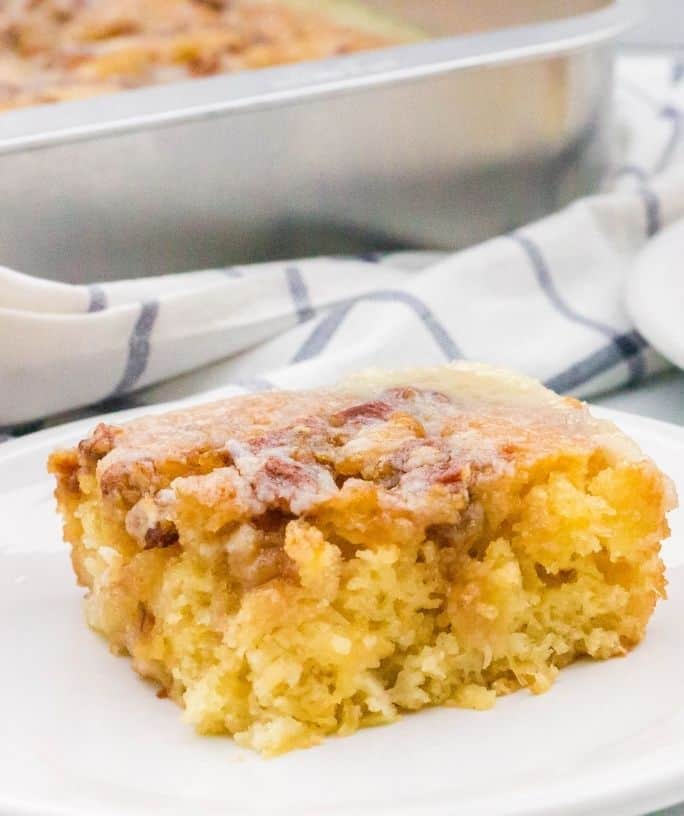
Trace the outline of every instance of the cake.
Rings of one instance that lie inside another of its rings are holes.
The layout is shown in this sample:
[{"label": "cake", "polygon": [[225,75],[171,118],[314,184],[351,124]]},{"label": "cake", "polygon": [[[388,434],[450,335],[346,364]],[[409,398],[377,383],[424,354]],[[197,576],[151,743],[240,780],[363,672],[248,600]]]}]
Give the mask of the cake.
[{"label": "cake", "polygon": [[350,0],[16,0],[0,4],[0,110],[38,104],[80,99],[104,93],[198,77],[328,57],[411,41],[421,36],[416,31]]},{"label": "cake", "polygon": [[403,713],[438,704],[488,710],[499,696],[524,688],[536,693],[548,691],[560,669],[583,656],[600,659],[626,655],[644,636],[647,623],[666,586],[659,548],[668,531],[666,513],[677,503],[671,482],[612,423],[594,418],[583,403],[556,395],[532,380],[487,367],[461,363],[428,369],[365,372],[328,389],[252,394],[117,425],[100,424],[76,448],[54,452],[48,461],[78,583],[86,588],[85,615],[90,626],[105,637],[114,653],[131,656],[133,668],[183,707],[185,719],[203,734],[230,734],[241,745],[272,755],[398,718]]}]

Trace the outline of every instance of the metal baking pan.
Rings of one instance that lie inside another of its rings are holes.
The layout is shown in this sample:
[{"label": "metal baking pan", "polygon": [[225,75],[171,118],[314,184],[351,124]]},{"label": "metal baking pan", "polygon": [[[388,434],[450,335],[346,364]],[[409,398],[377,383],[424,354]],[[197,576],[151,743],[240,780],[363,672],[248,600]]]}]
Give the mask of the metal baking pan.
[{"label": "metal baking pan", "polygon": [[351,252],[403,245],[443,248],[461,247],[510,229],[597,188],[609,148],[612,40],[635,20],[637,0],[477,0],[376,0],[372,3],[436,33],[435,40],[325,60],[124,92],[83,101],[30,108],[0,115],[0,263],[33,274],[72,282],[119,278],[314,253]]}]

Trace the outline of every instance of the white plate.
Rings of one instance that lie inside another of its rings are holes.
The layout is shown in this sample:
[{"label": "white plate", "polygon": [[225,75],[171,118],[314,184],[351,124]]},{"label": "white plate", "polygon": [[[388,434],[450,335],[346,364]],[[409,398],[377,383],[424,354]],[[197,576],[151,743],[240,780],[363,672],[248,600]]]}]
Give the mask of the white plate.
[{"label": "white plate", "polygon": [[[239,749],[227,738],[200,738],[181,722],[180,712],[171,702],[156,700],[152,688],[136,677],[125,659],[116,659],[81,620],[80,599],[59,533],[43,462],[51,447],[73,441],[93,420],[66,429],[50,430],[0,447],[0,815],[79,816],[137,814],[296,814],[300,816],[346,816],[438,814],[544,816],[559,814],[599,814],[605,816],[641,814],[684,800],[684,647],[681,635],[684,612],[684,519],[674,513],[674,536],[664,547],[670,581],[670,601],[659,606],[644,644],[623,660],[579,664],[564,671],[550,693],[538,697],[522,692],[500,700],[490,713],[443,708],[408,716],[395,725],[362,731],[351,737],[327,740],[322,746],[268,761]],[[684,429],[623,414],[596,412],[614,418],[675,479],[684,495]]]},{"label": "white plate", "polygon": [[665,357],[680,368],[684,368],[684,220],[677,222],[651,241],[636,259],[628,280],[626,306],[639,332]]}]

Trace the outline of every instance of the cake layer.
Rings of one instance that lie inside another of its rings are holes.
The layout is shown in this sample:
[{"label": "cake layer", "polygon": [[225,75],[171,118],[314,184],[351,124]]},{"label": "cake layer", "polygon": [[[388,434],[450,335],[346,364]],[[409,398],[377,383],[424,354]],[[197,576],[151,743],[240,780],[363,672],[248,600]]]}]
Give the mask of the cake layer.
[{"label": "cake layer", "polygon": [[76,575],[87,590],[86,617],[117,652],[130,654],[135,668],[184,706],[186,718],[204,733],[230,732],[241,743],[271,754],[316,742],[324,736],[395,719],[401,711],[442,703],[486,709],[500,695],[522,687],[545,692],[559,669],[581,655],[602,658],[624,654],[641,639],[656,602],[666,590],[658,544],[668,533],[666,513],[676,502],[669,480],[613,424],[594,419],[582,403],[556,396],[533,381],[477,365],[455,364],[434,369],[367,373],[330,389],[250,395],[116,426],[101,425],[74,450],[56,452],[50,460]]}]

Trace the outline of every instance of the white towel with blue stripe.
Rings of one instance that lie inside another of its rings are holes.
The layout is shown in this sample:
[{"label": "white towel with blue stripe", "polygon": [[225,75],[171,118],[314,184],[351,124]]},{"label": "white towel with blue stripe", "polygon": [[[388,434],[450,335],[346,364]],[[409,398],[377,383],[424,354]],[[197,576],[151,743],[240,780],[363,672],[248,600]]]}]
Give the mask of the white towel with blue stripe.
[{"label": "white towel with blue stripe", "polygon": [[219,388],[227,393],[276,387],[302,387],[330,382],[346,371],[366,366],[433,364],[460,357],[497,364],[531,374],[557,390],[586,397],[640,380],[668,366],[634,329],[622,303],[625,278],[635,256],[660,229],[684,216],[684,79],[679,66],[664,58],[625,58],[619,61],[616,99],[621,143],[605,193],[578,201],[561,212],[509,234],[456,254],[404,252],[364,258],[321,258],[263,264],[85,286],[59,284],[0,269],[0,425],[5,436],[61,420],[117,407],[154,403]]}]

